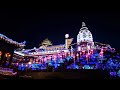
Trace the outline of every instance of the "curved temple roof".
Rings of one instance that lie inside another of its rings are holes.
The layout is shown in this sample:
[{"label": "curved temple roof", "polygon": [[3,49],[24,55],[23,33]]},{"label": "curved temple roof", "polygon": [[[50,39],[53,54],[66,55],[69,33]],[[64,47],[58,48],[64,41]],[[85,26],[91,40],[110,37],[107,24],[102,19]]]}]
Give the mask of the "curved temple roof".
[{"label": "curved temple roof", "polygon": [[15,41],[14,41],[11,39],[0,33],[0,40],[2,40],[6,41],[6,42],[14,45],[18,47],[24,47],[26,42],[26,41],[19,43]]}]

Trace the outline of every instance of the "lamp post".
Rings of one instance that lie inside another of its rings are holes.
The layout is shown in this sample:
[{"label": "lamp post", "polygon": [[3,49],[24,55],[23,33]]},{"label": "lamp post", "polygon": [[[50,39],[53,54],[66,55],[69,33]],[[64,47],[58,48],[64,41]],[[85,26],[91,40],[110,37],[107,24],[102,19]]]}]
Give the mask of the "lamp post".
[{"label": "lamp post", "polygon": [[69,34],[65,34],[65,49],[68,49],[68,45],[67,41],[69,37]]}]

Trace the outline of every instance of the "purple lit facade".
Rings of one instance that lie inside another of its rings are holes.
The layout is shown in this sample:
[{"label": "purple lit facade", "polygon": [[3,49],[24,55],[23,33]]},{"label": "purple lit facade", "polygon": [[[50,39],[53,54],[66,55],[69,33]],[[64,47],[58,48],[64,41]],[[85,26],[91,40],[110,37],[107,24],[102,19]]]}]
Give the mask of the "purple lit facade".
[{"label": "purple lit facade", "polygon": [[[108,44],[103,44],[98,42],[94,42],[92,34],[88,29],[83,21],[82,26],[77,36],[77,42],[72,44],[73,38],[69,38],[69,34],[66,34],[65,37],[65,44],[56,45],[52,45],[49,40],[45,40],[44,44],[37,48],[35,46],[33,49],[29,49],[15,50],[14,53],[12,60],[12,66],[13,68],[17,68],[18,71],[36,71],[51,70],[55,72],[56,71],[63,71],[67,69],[100,69],[109,71],[111,76],[119,76],[120,62],[120,55],[116,52],[114,48],[113,48]],[[15,45],[23,45],[23,47],[26,45],[23,43],[20,44],[16,42]],[[2,55],[2,51],[1,50],[0,55]],[[50,43],[50,45],[45,44],[47,43]],[[119,72],[116,74],[114,73]]]}]

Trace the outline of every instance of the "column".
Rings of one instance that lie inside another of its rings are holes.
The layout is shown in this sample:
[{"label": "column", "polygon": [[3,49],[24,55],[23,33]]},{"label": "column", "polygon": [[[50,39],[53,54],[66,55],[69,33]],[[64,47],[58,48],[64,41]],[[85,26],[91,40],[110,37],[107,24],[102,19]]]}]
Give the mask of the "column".
[{"label": "column", "polygon": [[13,52],[10,57],[8,68],[10,68],[12,63]]},{"label": "column", "polygon": [[1,67],[3,64],[5,53],[3,50],[2,52],[0,64]]}]

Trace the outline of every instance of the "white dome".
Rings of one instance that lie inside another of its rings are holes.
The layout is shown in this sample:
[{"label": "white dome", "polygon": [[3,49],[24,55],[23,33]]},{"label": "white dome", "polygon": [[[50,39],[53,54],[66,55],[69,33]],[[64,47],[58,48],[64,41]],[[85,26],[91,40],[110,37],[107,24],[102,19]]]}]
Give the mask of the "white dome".
[{"label": "white dome", "polygon": [[79,32],[77,36],[77,43],[84,42],[93,42],[93,40],[92,33],[89,31],[84,22],[82,22],[82,27]]}]

